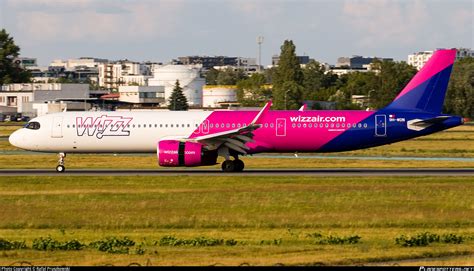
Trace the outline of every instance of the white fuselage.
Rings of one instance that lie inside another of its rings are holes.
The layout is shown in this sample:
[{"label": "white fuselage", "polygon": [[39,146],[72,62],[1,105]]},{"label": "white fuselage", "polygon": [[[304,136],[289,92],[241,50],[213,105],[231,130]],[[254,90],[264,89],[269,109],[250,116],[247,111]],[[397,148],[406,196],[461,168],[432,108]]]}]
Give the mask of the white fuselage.
[{"label": "white fuselage", "polygon": [[122,152],[120,153],[137,152],[155,153],[157,149],[157,143],[163,139],[175,139],[187,137],[199,128],[199,124],[210,115],[212,111],[197,111],[189,112],[166,111],[162,112],[68,112],[52,114],[32,119],[40,124],[40,128],[35,130],[24,128],[17,131],[10,137],[10,141],[15,145],[32,151],[53,152],[81,153]]}]

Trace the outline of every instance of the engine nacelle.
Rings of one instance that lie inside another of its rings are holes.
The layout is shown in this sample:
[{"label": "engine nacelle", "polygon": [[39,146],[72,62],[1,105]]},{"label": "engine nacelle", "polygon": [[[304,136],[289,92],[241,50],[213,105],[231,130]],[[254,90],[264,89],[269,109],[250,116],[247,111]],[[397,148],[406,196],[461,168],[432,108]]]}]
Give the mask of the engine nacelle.
[{"label": "engine nacelle", "polygon": [[204,149],[202,144],[198,143],[190,142],[182,142],[175,140],[163,140],[158,142],[157,151],[158,160],[160,166],[169,167],[174,167],[183,166],[190,167],[197,166],[212,165],[216,164],[217,160],[217,151],[209,151]]}]

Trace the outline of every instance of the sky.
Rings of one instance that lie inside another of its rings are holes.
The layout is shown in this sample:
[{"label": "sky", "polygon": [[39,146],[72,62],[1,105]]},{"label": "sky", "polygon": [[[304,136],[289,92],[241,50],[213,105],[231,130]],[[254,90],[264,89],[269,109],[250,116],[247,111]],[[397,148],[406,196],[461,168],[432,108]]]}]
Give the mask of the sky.
[{"label": "sky", "polygon": [[287,38],[293,40],[298,55],[307,55],[321,62],[335,64],[338,57],[355,55],[389,57],[399,60],[406,60],[408,54],[419,51],[458,47],[474,48],[474,0],[335,0],[34,0],[0,0],[0,28],[5,28],[20,47],[22,56],[38,58],[39,65],[48,65],[53,59],[66,59],[87,56],[111,59],[128,59],[136,61],[146,61],[167,62],[180,56],[197,55],[224,55],[256,58],[258,54],[257,37],[263,35],[262,54],[262,64],[267,65],[271,63],[271,56],[280,53],[280,47]]}]

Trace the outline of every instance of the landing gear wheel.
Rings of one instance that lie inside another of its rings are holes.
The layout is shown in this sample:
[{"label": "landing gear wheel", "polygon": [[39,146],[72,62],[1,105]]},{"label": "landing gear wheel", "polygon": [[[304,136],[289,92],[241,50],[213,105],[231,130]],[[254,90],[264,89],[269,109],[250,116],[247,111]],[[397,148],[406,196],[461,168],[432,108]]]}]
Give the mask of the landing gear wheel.
[{"label": "landing gear wheel", "polygon": [[222,170],[225,172],[234,172],[235,170],[235,165],[234,161],[230,160],[225,160],[222,164]]},{"label": "landing gear wheel", "polygon": [[63,165],[59,165],[56,167],[56,171],[61,173],[65,171],[65,167]]},{"label": "landing gear wheel", "polygon": [[64,167],[66,154],[61,152],[61,153],[58,154],[58,166],[56,167],[56,171],[61,173],[65,171],[65,165]]},{"label": "landing gear wheel", "polygon": [[238,172],[242,172],[245,166],[243,161],[239,159],[237,159],[233,161],[235,165],[235,171]]}]

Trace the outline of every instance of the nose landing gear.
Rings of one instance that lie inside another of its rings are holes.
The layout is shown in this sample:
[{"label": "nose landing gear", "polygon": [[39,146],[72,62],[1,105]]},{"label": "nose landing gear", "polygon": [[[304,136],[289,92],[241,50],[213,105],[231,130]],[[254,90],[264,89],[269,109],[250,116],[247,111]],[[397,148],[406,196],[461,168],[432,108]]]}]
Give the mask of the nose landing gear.
[{"label": "nose landing gear", "polygon": [[65,161],[64,162],[66,155],[65,153],[59,153],[58,155],[59,159],[58,160],[58,164],[56,168],[56,171],[61,173],[65,171],[65,165],[64,167]]}]

